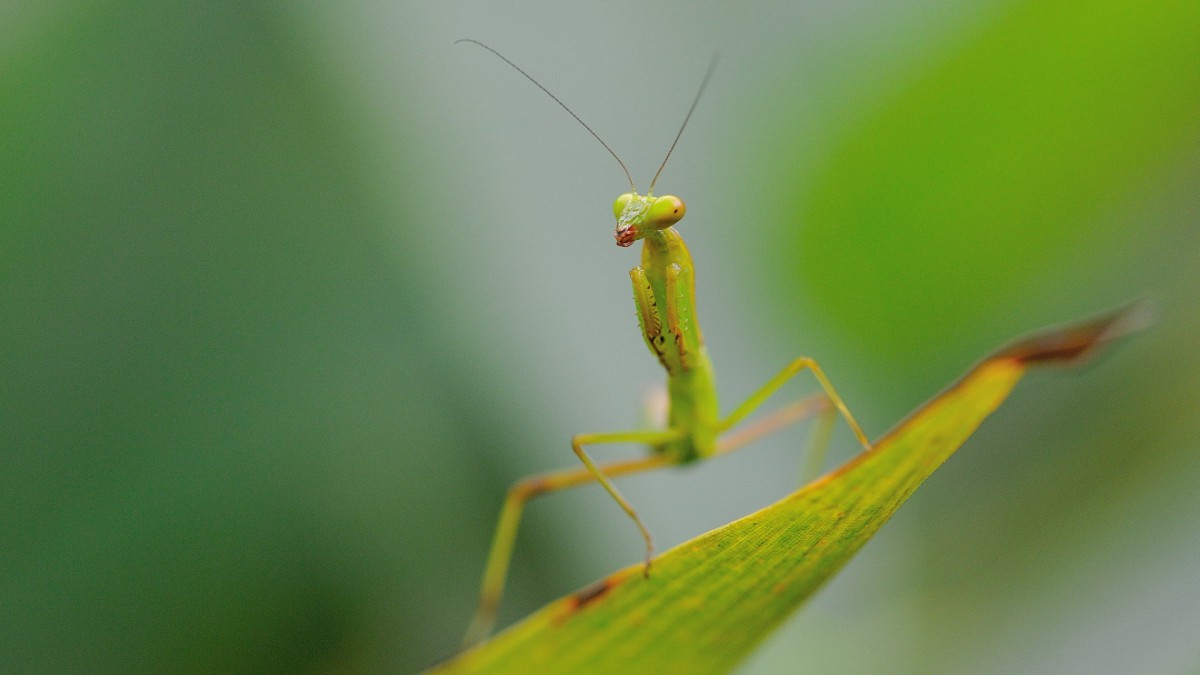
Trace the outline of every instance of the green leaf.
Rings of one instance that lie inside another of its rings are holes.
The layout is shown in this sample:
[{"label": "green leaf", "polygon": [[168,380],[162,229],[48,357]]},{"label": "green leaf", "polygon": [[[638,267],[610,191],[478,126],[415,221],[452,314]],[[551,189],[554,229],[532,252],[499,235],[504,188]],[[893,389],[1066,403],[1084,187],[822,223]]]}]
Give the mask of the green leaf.
[{"label": "green leaf", "polygon": [[998,407],[1031,363],[1080,361],[1103,344],[1135,327],[1135,313],[1126,309],[1068,327],[1051,330],[1018,341],[992,355],[878,441],[874,448],[775,504],[672,549],[654,560],[651,575],[644,576],[641,564],[626,568],[572,595],[557,600],[505,632],[437,668],[436,672],[486,672],[490,673],[725,672],[734,666],[856,553],[910,495]]}]

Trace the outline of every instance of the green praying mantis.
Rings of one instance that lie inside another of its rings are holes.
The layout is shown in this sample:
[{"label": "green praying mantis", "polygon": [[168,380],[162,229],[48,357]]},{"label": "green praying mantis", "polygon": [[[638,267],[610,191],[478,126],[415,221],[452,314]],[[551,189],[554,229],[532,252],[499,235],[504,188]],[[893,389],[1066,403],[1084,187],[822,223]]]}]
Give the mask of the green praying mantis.
[{"label": "green praying mantis", "polygon": [[[580,123],[617,160],[630,184],[630,191],[618,197],[613,205],[616,245],[624,247],[643,241],[641,264],[630,271],[639,326],[647,346],[666,371],[669,406],[666,428],[583,434],[572,437],[570,445],[584,467],[532,476],[516,482],[507,493],[485,568],[477,610],[464,639],[465,647],[487,638],[495,622],[524,504],[536,496],[597,481],[635,524],[645,542],[645,571],[648,576],[654,550],[651,534],[635,510],[610,481],[615,477],[697,461],[728,453],[789,424],[816,413],[840,413],[865,449],[870,450],[870,442],[816,361],[808,357],[796,358],[730,413],[720,416],[714,372],[695,313],[694,261],[675,226],[687,212],[683,201],[675,196],[654,197],[654,187],[709,82],[717,61],[714,57],[683,122],[645,196],[638,193],[628,169],[612,149],[589,126],[538,81],[493,48],[475,40],[461,39],[490,51],[538,87]],[[825,394],[800,400],[732,432],[789,380],[806,369],[812,372]],[[625,443],[643,444],[651,450],[646,458],[597,465],[585,447]]]}]

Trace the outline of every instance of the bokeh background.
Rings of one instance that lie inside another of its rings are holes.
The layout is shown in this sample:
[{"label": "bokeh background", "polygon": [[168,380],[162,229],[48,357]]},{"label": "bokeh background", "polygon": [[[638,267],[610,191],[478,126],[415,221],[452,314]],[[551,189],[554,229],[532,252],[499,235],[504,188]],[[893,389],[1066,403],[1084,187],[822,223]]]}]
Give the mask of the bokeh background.
[{"label": "bokeh background", "polygon": [[[569,116],[487,52],[451,42],[465,36],[489,42],[543,81],[612,144],[644,186],[658,165],[714,50],[723,61],[658,188],[686,198],[690,214],[681,226],[698,264],[699,310],[728,407],[800,353],[818,358],[868,431],[876,437],[1001,342],[1024,332],[1150,295],[1159,307],[1159,322],[1083,372],[1037,372],[825,590],[744,664],[743,673],[1184,673],[1200,667],[1200,310],[1200,4],[1190,0],[865,0],[795,3],[518,3],[16,2],[0,5],[0,667],[3,672],[389,672],[417,670],[451,654],[466,625],[504,487],[526,473],[574,464],[569,434],[633,427],[662,375],[637,334],[626,274],[637,254],[612,246],[610,201],[626,187],[617,166]],[[536,501],[523,526],[502,618],[506,622],[641,556],[638,535],[599,489],[585,489]],[[664,549],[775,500],[795,487],[800,429],[711,464],[621,483]],[[854,450],[843,429],[833,443],[837,462]]]}]

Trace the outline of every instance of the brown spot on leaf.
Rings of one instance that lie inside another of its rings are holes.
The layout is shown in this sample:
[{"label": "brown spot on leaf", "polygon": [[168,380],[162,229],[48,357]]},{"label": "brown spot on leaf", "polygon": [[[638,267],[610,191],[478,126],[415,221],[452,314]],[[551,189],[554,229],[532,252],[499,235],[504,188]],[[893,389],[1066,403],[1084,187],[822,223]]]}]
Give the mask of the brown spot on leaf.
[{"label": "brown spot on leaf", "polygon": [[583,589],[571,596],[569,605],[572,612],[577,611],[587,605],[599,600],[617,585],[617,581],[610,577],[599,581],[588,587]]}]

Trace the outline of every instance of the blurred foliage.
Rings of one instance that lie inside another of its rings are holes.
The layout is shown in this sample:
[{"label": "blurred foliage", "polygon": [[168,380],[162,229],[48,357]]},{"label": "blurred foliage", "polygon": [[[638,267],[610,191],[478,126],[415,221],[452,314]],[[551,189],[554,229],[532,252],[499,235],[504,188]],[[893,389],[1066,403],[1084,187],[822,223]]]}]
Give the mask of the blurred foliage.
[{"label": "blurred foliage", "polygon": [[[323,662],[357,631],[404,632],[396,625],[361,626],[363,600],[375,592],[367,580],[392,588],[398,603],[421,597],[394,578],[402,552],[390,544],[405,532],[429,542],[438,532],[402,514],[428,507],[431,464],[421,465],[422,456],[395,451],[397,439],[429,448],[470,443],[470,431],[448,432],[453,407],[470,403],[469,393],[438,409],[445,390],[428,368],[433,342],[422,331],[421,306],[406,289],[418,286],[367,191],[330,99],[270,14],[241,4],[100,4],[63,13],[45,7],[44,34],[6,62],[0,86],[3,158],[0,382],[4,561],[0,607],[0,670],[34,672],[302,670]],[[394,615],[418,625],[421,612],[407,610]]]},{"label": "blurred foliage", "polygon": [[[1176,161],[1200,134],[1200,69],[1186,67],[1199,61],[1200,4],[1187,2],[1140,5],[1117,1],[1081,2],[1054,0],[1014,3],[998,10],[990,23],[965,36],[959,48],[863,113],[831,150],[803,192],[785,181],[812,160],[799,135],[785,135],[776,151],[784,158],[772,184],[778,209],[765,215],[781,245],[772,249],[776,267],[795,289],[811,289],[811,299],[845,331],[870,342],[862,357],[874,359],[873,368],[918,369],[948,349],[961,354],[965,345],[1002,329],[1002,311],[1027,300],[1036,283],[1066,269],[1101,278],[1107,271],[1101,261],[1124,239],[1113,232],[1131,227],[1127,221],[1096,219],[1134,185],[1148,181],[1164,162]],[[1143,240],[1159,237],[1174,224],[1151,221],[1137,226]]]},{"label": "blurred foliage", "polygon": [[[505,483],[542,464],[554,440],[635,408],[603,379],[625,367],[612,361],[608,324],[639,346],[629,309],[597,311],[598,296],[626,303],[624,268],[587,268],[608,254],[566,244],[562,209],[528,208],[527,187],[607,161],[599,151],[567,166],[577,128],[531,142],[491,97],[462,92],[450,42],[465,35],[558,55],[588,43],[673,73],[674,43],[650,20],[617,37],[603,17],[646,8],[393,4],[78,2],[0,6],[0,631],[2,672],[391,671],[425,667],[451,652],[466,621]],[[1195,2],[1165,0],[1128,6],[1113,2],[846,4],[650,10],[728,57],[672,168],[672,182],[693,175],[690,219],[739,225],[688,230],[703,276],[705,325],[724,384],[780,366],[800,343],[825,366],[868,429],[882,429],[1006,335],[1150,293],[1163,308],[1160,326],[1089,373],[1065,382],[1039,376],[945,468],[802,617],[769,642],[746,671],[772,672],[808,662],[816,672],[1180,672],[1197,664],[1197,476],[1200,222],[1200,23]],[[509,618],[597,575],[590,563],[637,558],[636,541],[607,539],[608,507],[581,494],[532,511],[518,548]],[[733,485],[770,500],[760,477],[785,474],[764,454],[629,491],[658,534],[666,517],[695,518],[702,503],[734,504]],[[541,58],[589,82],[606,69],[582,58]],[[727,153],[699,159],[704,137],[718,136]],[[479,138],[512,143],[492,161]],[[655,377],[653,361],[638,351],[637,370]],[[735,331],[760,340],[731,349]],[[919,639],[888,643],[898,630]]]}]

